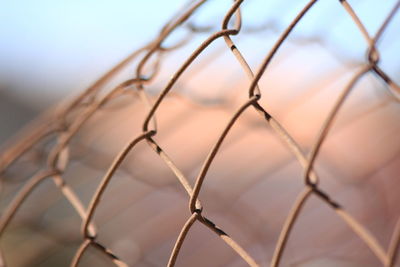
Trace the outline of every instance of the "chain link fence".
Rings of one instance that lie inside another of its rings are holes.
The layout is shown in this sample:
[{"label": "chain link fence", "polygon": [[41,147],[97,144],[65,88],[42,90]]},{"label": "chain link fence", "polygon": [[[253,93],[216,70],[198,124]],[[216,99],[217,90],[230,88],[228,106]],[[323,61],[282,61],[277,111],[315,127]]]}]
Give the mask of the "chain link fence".
[{"label": "chain link fence", "polygon": [[[10,266],[52,266],[69,263],[73,266],[164,266],[244,266],[396,266],[400,234],[397,188],[398,184],[400,142],[398,136],[400,87],[381,64],[386,58],[381,56],[379,43],[399,10],[400,1],[387,11],[373,35],[349,1],[332,2],[343,17],[352,21],[365,43],[363,62],[340,61],[332,48],[321,39],[296,35],[296,29],[319,4],[317,0],[307,2],[284,28],[271,21],[249,26],[240,14],[246,11],[245,0],[229,1],[219,24],[202,22],[201,13],[210,3],[203,1],[190,1],[166,23],[154,40],[131,54],[80,95],[45,113],[6,146],[1,157],[2,208],[0,230],[3,246],[1,258],[3,267],[11,259]],[[324,69],[323,63],[310,71],[317,45],[322,45],[341,67]],[[114,86],[121,72],[134,69],[130,77]],[[306,46],[311,47],[308,53],[296,59],[295,52]],[[249,59],[240,44],[258,52]],[[299,67],[286,68],[284,61],[299,61]],[[373,96],[358,95],[356,91],[367,91],[374,87]],[[269,43],[255,39],[270,32]],[[224,53],[231,58],[217,64],[218,56]],[[263,9],[262,4],[257,2],[252,7]],[[285,83],[291,87],[285,96]],[[354,103],[352,94],[362,100]]]}]

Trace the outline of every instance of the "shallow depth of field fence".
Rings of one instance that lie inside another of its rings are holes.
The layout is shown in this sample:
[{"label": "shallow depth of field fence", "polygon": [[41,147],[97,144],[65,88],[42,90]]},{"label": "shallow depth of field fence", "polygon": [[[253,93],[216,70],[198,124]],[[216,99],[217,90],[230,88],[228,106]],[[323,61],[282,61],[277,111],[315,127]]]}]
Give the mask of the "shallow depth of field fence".
[{"label": "shallow depth of field fence", "polygon": [[[310,70],[314,51],[300,57],[301,67],[288,70],[273,64],[291,60],[302,46],[319,44],[318,38],[297,36],[296,30],[311,12],[318,12],[319,0],[308,1],[282,28],[267,20],[265,25],[246,25],[246,0],[228,1],[223,15],[205,23],[199,18],[208,1],[190,1],[166,23],[154,40],[131,54],[80,95],[47,112],[26,128],[3,149],[0,162],[2,194],[0,226],[1,266],[113,266],[259,266],[397,266],[400,237],[399,203],[400,143],[399,133],[400,89],[395,77],[381,65],[385,60],[379,45],[389,27],[397,27],[391,23],[398,14],[400,2],[394,3],[391,9],[372,20],[381,24],[376,30],[370,30],[350,1],[332,1],[331,5],[340,16],[348,20],[365,42],[364,59],[359,62],[339,62],[339,74],[322,66]],[[269,42],[243,43],[250,38],[269,34],[273,32]],[[216,63],[218,54],[226,53],[230,61]],[[124,71],[130,71],[128,79],[119,80],[116,86],[112,86]],[[372,87],[376,90],[365,98],[360,92]],[[350,43],[353,37],[342,34],[343,42]],[[389,60],[399,61],[399,54],[390,54]],[[279,95],[286,100],[279,103],[269,99],[279,99]],[[287,82],[293,89],[285,95]]]}]

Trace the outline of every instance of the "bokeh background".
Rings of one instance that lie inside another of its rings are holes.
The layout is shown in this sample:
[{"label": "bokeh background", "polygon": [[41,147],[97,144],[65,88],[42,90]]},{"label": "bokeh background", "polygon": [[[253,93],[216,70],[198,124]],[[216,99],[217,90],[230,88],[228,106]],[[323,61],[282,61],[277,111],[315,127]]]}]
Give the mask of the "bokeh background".
[{"label": "bokeh background", "polygon": [[[182,1],[11,1],[2,4],[0,11],[0,124],[0,141],[7,147],[6,141],[14,137],[16,132],[41,112],[81,91],[131,52],[155,37],[162,26],[184,2]],[[400,139],[399,102],[394,99],[378,76],[367,74],[357,85],[341,111],[316,163],[324,188],[387,247],[399,214]],[[301,166],[272,130],[252,111],[246,111],[226,141],[210,171],[200,197],[207,215],[242,244],[262,266],[267,266],[284,220],[297,195],[303,187]],[[338,1],[320,1],[305,17],[276,56],[261,81],[262,103],[294,137],[305,151],[309,151],[324,120],[338,95],[365,60],[367,45],[360,32]],[[131,266],[164,266],[178,234],[189,214],[185,192],[165,165],[145,144],[141,144],[126,160],[107,190],[95,218],[100,240]],[[248,81],[223,41],[219,40],[208,49],[178,83],[157,114],[160,129],[156,139],[193,183],[207,154],[230,117],[245,99]],[[51,181],[46,181],[27,200],[2,237],[1,245],[8,266],[67,266],[81,241],[80,219]],[[146,111],[135,97],[110,104],[90,120],[74,140],[71,159],[65,177],[86,205],[112,159],[132,136],[139,133]],[[333,211],[316,198],[312,197],[296,225],[281,266],[378,266],[379,262],[366,246]],[[275,41],[306,1],[255,1],[246,1],[242,11],[244,34],[233,40],[255,70]],[[197,223],[189,235],[177,262],[177,266],[243,266],[242,261],[212,233]],[[156,96],[183,60],[213,31],[217,30],[231,2],[219,0],[207,3],[192,20],[194,24],[210,28],[208,32],[198,34],[185,46],[165,57],[158,79],[148,89],[151,95]],[[380,67],[399,83],[400,15],[396,15],[378,45],[381,56]],[[370,33],[374,34],[396,1],[349,1]],[[29,160],[3,174],[0,208],[4,210],[14,195],[29,178],[35,167]],[[93,249],[85,255],[81,266],[111,266],[109,260]],[[130,66],[116,79],[115,84],[133,76],[134,68]],[[167,42],[176,43],[186,34],[184,30],[176,32]],[[45,144],[43,149],[37,149],[32,157],[39,158],[48,148]]]}]

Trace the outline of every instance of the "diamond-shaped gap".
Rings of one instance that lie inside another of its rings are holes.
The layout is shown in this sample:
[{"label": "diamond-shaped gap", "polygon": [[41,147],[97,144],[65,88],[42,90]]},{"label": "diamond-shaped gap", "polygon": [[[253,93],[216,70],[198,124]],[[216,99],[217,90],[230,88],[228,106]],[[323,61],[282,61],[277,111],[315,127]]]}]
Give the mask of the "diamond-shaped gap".
[{"label": "diamond-shaped gap", "polygon": [[[119,197],[110,197],[108,201],[102,201],[99,207],[99,213],[96,214],[94,222],[100,226],[105,222],[110,221],[111,226],[114,219],[121,221],[127,207],[147,197],[152,191],[154,186],[168,186],[171,182],[175,182],[175,179],[163,162],[161,162],[155,152],[150,149],[144,141],[136,147],[132,151],[122,165],[121,168],[112,179],[105,195],[117,196]],[[83,162],[77,162],[77,165],[84,165],[84,168],[93,168],[98,179],[88,179],[84,174],[76,175],[72,172],[69,173],[70,179],[74,179],[74,189],[85,196],[85,207],[99,183],[101,178],[104,174],[119,150],[133,137],[127,133],[133,133],[129,130],[119,129],[120,124],[107,115],[109,113],[105,112],[99,115],[97,125],[103,126],[102,136],[97,139],[95,135],[85,156],[77,159],[83,159]],[[131,122],[139,114],[136,112],[132,112],[131,107],[127,108],[114,115],[123,120],[129,117],[124,123],[132,122],[133,127],[137,125],[136,129],[140,134],[142,119]],[[105,242],[105,244],[111,243],[118,251],[126,254],[126,250],[135,245],[129,238],[119,242]],[[96,129],[96,124],[81,130],[87,134],[87,140],[97,133],[92,129]],[[96,154],[95,160],[99,159],[99,154],[105,154],[106,159],[100,159],[102,164],[93,164],[93,154]],[[100,238],[109,238],[108,231],[99,231]],[[132,246],[126,245],[121,245],[121,242],[127,243],[132,242]],[[108,150],[110,144],[115,146],[112,151]],[[177,201],[170,200],[169,202],[161,201],[161,203],[173,203]],[[120,133],[115,133],[114,129],[121,131]],[[160,166],[152,161],[160,162]],[[81,175],[85,176],[82,183]],[[146,168],[144,172],[139,167]],[[79,142],[87,143],[84,139]],[[150,170],[156,170],[152,174]],[[139,111],[144,108],[138,107]],[[130,188],[131,184],[135,190]],[[175,194],[176,189],[171,192]],[[69,166],[76,171],[76,168]],[[146,205],[142,206],[143,211]],[[136,260],[128,257],[132,261]],[[113,143],[116,141],[118,146]],[[167,178],[165,173],[169,174]],[[110,230],[112,236],[113,230]],[[168,234],[169,230],[164,232]],[[104,206],[104,210],[100,209]],[[125,228],[121,227],[121,231]]]},{"label": "diamond-shaped gap", "polygon": [[[351,78],[355,71],[349,68],[348,62],[340,62],[329,50],[316,44],[307,49],[303,49],[298,45],[292,45],[287,47],[283,51],[289,54],[288,59],[271,65],[262,78],[260,84],[263,91],[263,95],[260,101],[283,126],[290,132],[303,148],[308,149],[312,143],[335,100]],[[318,56],[309,59],[311,53]],[[307,61],[306,67],[303,66],[305,61]],[[288,79],[288,73],[290,73],[290,79]]]},{"label": "diamond-shaped gap", "polygon": [[[231,131],[232,135],[229,135],[221,148],[210,169],[204,184],[204,189],[203,193],[205,198],[213,198],[209,201],[211,206],[207,205],[208,209],[222,210],[226,209],[227,201],[234,201],[240,198],[244,191],[252,187],[265,177],[265,176],[278,170],[286,165],[292,156],[284,144],[269,127],[267,123],[257,114],[252,109],[245,112],[254,116],[259,116],[259,125],[249,124],[241,123],[248,118],[239,119],[238,124],[233,127]],[[235,136],[239,134],[239,138]]]},{"label": "diamond-shaped gap", "polygon": [[[159,132],[162,133],[162,131]],[[179,130],[178,132],[180,132]],[[263,121],[263,123],[264,123],[264,122]],[[265,126],[264,125],[264,127],[265,127]],[[168,151],[167,150],[167,152],[168,152]]]},{"label": "diamond-shaped gap", "polygon": [[[390,191],[376,174],[388,168],[392,169],[392,162],[399,158],[400,148],[400,142],[397,137],[400,126],[397,119],[397,115],[399,111],[399,105],[384,98],[361,102],[353,101],[346,102],[347,107],[340,111],[338,115],[338,123],[334,123],[332,130],[322,148],[316,164],[324,171],[321,177],[321,187],[347,210],[352,216],[369,230],[384,247],[389,243],[397,213],[388,211],[387,194],[391,195]],[[397,175],[390,171],[391,176],[386,178],[388,184],[393,183]],[[361,83],[354,88],[355,93],[366,86]],[[344,121],[346,117],[353,117],[349,122]],[[358,96],[350,95],[349,101]]]},{"label": "diamond-shaped gap", "polygon": [[[124,211],[112,218],[100,226],[100,234],[99,239],[108,244],[111,249],[125,261],[130,265],[134,265],[140,262],[161,244],[167,241],[175,239],[181,228],[185,220],[185,215],[187,215],[187,205],[180,195],[167,190],[159,190],[148,194],[125,208]],[[160,263],[167,263],[170,251],[165,251],[158,259]],[[104,213],[100,207],[98,213]]]},{"label": "diamond-shaped gap", "polygon": [[[160,158],[157,153],[150,148],[146,142],[141,142],[132,150],[130,155],[115,174],[107,188],[96,211],[94,220],[99,229],[99,239],[106,244],[125,261],[132,265],[142,261],[155,248],[164,242],[175,239],[189,213],[187,206],[188,197],[172,172]],[[167,262],[170,253],[162,255],[162,262]],[[129,172],[125,171],[127,167],[129,164]]]},{"label": "diamond-shaped gap", "polygon": [[[278,168],[270,170],[266,169],[264,174],[260,172],[258,182],[253,184],[253,186],[247,189],[232,206],[231,210],[235,209],[235,205],[247,207],[248,211],[236,210],[232,217],[235,216],[238,223],[247,226],[246,230],[246,234],[252,237],[252,244],[259,244],[264,252],[260,255],[262,261],[270,262],[277,241],[285,219],[290,209],[298,194],[303,189],[303,181],[301,176],[302,170],[298,162],[290,158],[283,165]],[[247,213],[247,216],[242,216],[242,212]]]},{"label": "diamond-shaped gap", "polygon": [[[361,184],[372,170],[383,167],[386,161],[397,155],[399,145],[396,136],[395,115],[398,110],[397,106],[378,99],[371,98],[370,94],[357,94],[361,88],[372,89],[365,86],[363,78],[361,82],[355,87],[348,100],[340,111],[331,131],[328,135],[326,142],[323,146],[315,165],[321,177],[321,186],[325,191],[346,208],[350,209],[352,215],[356,215],[356,219],[366,224],[367,229],[373,230],[373,233],[382,244],[386,244],[392,233],[392,228],[388,229],[385,219],[388,214],[376,202],[379,197],[380,203],[384,203],[384,194],[376,191],[376,185],[365,186]],[[370,160],[359,160],[359,164],[351,164],[352,158],[371,156]],[[365,154],[366,144],[376,144],[369,152]],[[395,130],[384,133],[382,138],[382,130],[387,127]],[[373,214],[379,214],[380,222],[373,219]],[[359,101],[356,96],[366,99],[372,101]],[[339,138],[341,132],[345,132],[348,127],[347,134]],[[389,154],[382,158],[370,155],[378,155]],[[388,144],[382,147],[384,139]],[[338,149],[342,151],[341,155],[337,154]],[[369,140],[381,140],[373,142]],[[390,224],[394,223],[391,218]],[[337,164],[332,166],[332,162]],[[385,125],[380,127],[376,125]]]},{"label": "diamond-shaped gap", "polygon": [[[212,259],[206,259],[209,255],[205,254],[202,255],[205,260],[198,262],[194,262],[189,266],[203,266],[206,262],[208,265],[206,266],[214,266],[218,261],[219,265],[217,266],[233,266],[233,262],[239,266],[244,266],[245,264],[243,260],[235,253],[229,253],[225,254],[221,254],[221,258],[216,261]],[[158,247],[150,251],[146,256],[147,260],[155,265],[161,265],[165,259],[163,258],[165,254],[170,254],[174,245],[175,240],[168,240],[162,244]],[[250,247],[246,247],[247,251],[250,255],[255,256],[255,261],[263,266],[267,264],[263,260],[265,249],[261,245],[256,243],[252,243]],[[209,236],[197,235],[198,240],[196,242],[192,240],[188,242],[193,242],[190,248],[190,249],[184,250],[191,254],[198,249],[195,247],[201,247],[205,244],[207,244]],[[211,218],[214,222],[214,219],[221,221],[225,225],[230,224],[232,225],[231,218],[226,218],[222,215],[217,213],[218,214],[212,215],[216,218]],[[235,231],[231,237],[236,237],[236,233],[240,233],[240,229],[234,227]],[[183,246],[186,246],[188,240],[187,238],[184,242]],[[183,255],[187,252],[182,252],[179,257]],[[252,227],[250,222],[247,227]],[[203,251],[204,252],[199,252],[199,254],[203,253],[208,253]],[[186,265],[181,265],[177,264],[177,266],[184,266]],[[219,249],[219,247],[214,247],[212,248]],[[208,228],[204,231],[209,231]],[[222,240],[218,241],[224,243]],[[212,233],[210,234],[216,235]],[[200,255],[197,257],[201,257]]]},{"label": "diamond-shaped gap", "polygon": [[90,200],[101,180],[117,155],[135,135],[141,134],[141,124],[146,110],[145,105],[141,103],[138,99],[129,95],[124,99],[116,99],[111,102],[95,113],[83,126],[72,140],[70,147],[70,160],[64,173],[65,180],[78,195],[86,208]]},{"label": "diamond-shaped gap", "polygon": [[[130,174],[119,172],[117,172],[113,177],[108,187],[107,188],[104,196],[101,200],[101,205],[98,206],[98,211],[96,210],[95,222],[101,225],[109,223],[118,218],[118,216],[124,216],[128,208],[140,202],[155,191],[161,188],[144,183],[139,179],[135,179],[135,177]],[[135,221],[132,223],[140,223]],[[147,216],[149,214],[143,214]]]},{"label": "diamond-shaped gap", "polygon": [[[262,117],[252,109],[246,111],[233,127],[225,142],[222,146],[209,171],[204,182],[200,197],[204,207],[204,212],[218,225],[235,239],[238,238],[238,243],[246,248],[252,246],[254,241],[259,234],[255,229],[263,227],[257,219],[250,219],[258,216],[256,208],[240,200],[247,190],[254,188],[264,179],[268,180],[269,175],[283,167],[294,158],[291,153],[276,135],[269,127]],[[296,175],[298,183],[302,185],[300,164],[296,163],[296,171],[291,170],[285,174],[289,175]],[[197,168],[192,170],[192,176],[198,175],[200,167],[200,163]],[[290,187],[292,183],[287,181],[283,183]],[[257,124],[255,118],[259,118]],[[260,196],[263,192],[258,192]]]},{"label": "diamond-shaped gap", "polygon": [[[396,129],[400,126],[395,119],[399,109],[398,105],[390,101],[385,96],[379,97],[373,94],[376,89],[376,79],[370,74],[366,74],[354,87],[341,107],[335,118],[331,128],[321,148],[317,161],[324,165],[331,168],[330,171],[336,175],[337,179],[351,179],[355,181],[357,177],[361,177],[382,165],[389,158],[395,155],[399,145],[398,139],[395,138]],[[383,160],[371,155],[384,155]],[[352,161],[354,164],[347,164]]]},{"label": "diamond-shaped gap", "polygon": [[[365,106],[370,106],[367,102],[362,105],[353,106],[351,112],[359,113],[359,116],[347,124],[343,125],[339,129],[334,125],[332,130],[332,134],[327,138],[326,147],[327,154],[323,158],[333,169],[337,170],[341,180],[356,182],[383,165],[389,160],[394,157],[399,153],[400,141],[398,137],[398,132],[400,129],[400,124],[397,118],[400,108],[396,103],[391,102],[387,102],[375,107],[373,105],[371,109],[366,109]],[[340,112],[339,117],[344,117],[348,115]],[[366,111],[362,113],[357,112],[360,109]]]},{"label": "diamond-shaped gap", "polygon": [[[108,164],[104,164],[105,169],[110,165],[113,158],[132,138],[141,134],[143,121],[148,111],[147,107],[135,92],[132,94],[113,100],[102,108],[95,112],[79,131],[76,138],[79,142],[84,144],[86,147],[95,148],[97,152],[106,156],[111,155],[107,158],[110,163]],[[86,157],[85,151],[78,151],[77,156],[82,157]]]},{"label": "diamond-shaped gap", "polygon": [[329,48],[324,46],[317,42],[311,42],[306,45],[294,42],[286,42],[267,68],[260,81],[263,97],[261,102],[268,104],[278,115],[287,106],[291,107],[296,106],[303,102],[298,100],[301,98],[305,100],[311,98],[321,90],[326,90],[326,86],[331,80],[335,80],[341,73],[347,71],[349,66],[345,60],[336,56]]},{"label": "diamond-shaped gap", "polygon": [[[367,231],[368,231],[385,251],[392,237],[395,224],[398,218],[399,210],[397,203],[399,199],[398,194],[390,193],[389,184],[394,186],[398,183],[394,179],[393,172],[398,171],[398,167],[395,165],[396,161],[382,167],[382,172],[390,174],[393,176],[386,177],[385,183],[380,175],[378,176],[374,173],[364,177],[362,182],[353,183],[339,180],[339,176],[334,174],[332,170],[323,166],[319,165],[319,172],[321,179],[321,187],[335,202],[339,203],[348,214]],[[355,236],[356,234],[346,222],[347,226]]]},{"label": "diamond-shaped gap", "polygon": [[[184,100],[174,96],[166,97],[164,105],[160,106],[160,110],[157,115],[159,126],[159,131],[154,138],[163,150],[181,170],[191,182],[193,184],[198,169],[205,159],[207,155],[221,133],[225,125],[229,118],[232,108],[220,107],[206,107],[197,105],[189,100]],[[240,132],[234,136],[240,139]]]},{"label": "diamond-shaped gap", "polygon": [[[231,49],[227,46],[222,37],[213,41],[201,54],[199,54],[196,58],[177,80],[171,89],[171,94],[178,93],[186,97],[204,104],[214,104],[223,100],[232,95],[234,90],[236,93],[238,86],[236,85],[244,79],[247,81],[247,76],[232,54]],[[174,58],[170,58],[170,62],[166,63],[166,67],[174,70],[173,73],[176,72],[187,58],[182,58],[181,54]],[[209,35],[194,37],[195,43],[191,42],[190,48],[185,48],[184,53],[195,51],[198,47]],[[165,77],[166,79],[157,85],[159,89],[163,89],[168,83],[169,77]]]},{"label": "diamond-shaped gap", "polygon": [[[142,167],[146,165],[143,165],[143,161],[140,164],[139,166],[134,166],[135,161],[137,161],[138,156],[140,157],[141,155],[137,155],[138,154],[132,153],[132,159],[127,159],[127,162],[130,162],[130,164],[133,167],[131,168],[132,170],[137,169],[141,165]],[[143,157],[143,160],[147,160],[148,163],[151,163],[151,164],[148,165],[149,166],[151,165],[153,167],[150,169],[152,172],[159,172],[159,170],[162,168],[159,168],[160,167],[154,166],[154,161],[156,161],[150,158],[149,157],[148,155]],[[182,203],[185,206],[187,205],[187,202],[185,200],[181,200],[178,203]],[[160,134],[161,136],[160,139],[162,140],[160,142],[163,141],[162,135],[161,134],[165,132],[165,130],[160,130]],[[179,133],[183,131],[179,131],[180,129],[179,128],[173,128],[173,130],[176,130]],[[179,185],[174,187],[178,187],[178,189],[181,189],[181,186]],[[153,152],[154,155],[155,157],[159,157]],[[160,119],[160,121],[165,121],[165,119]],[[158,138],[159,138],[157,134],[157,137],[156,137],[158,141]],[[160,175],[162,175],[162,172],[160,172]],[[147,172],[149,172],[149,170],[146,170]],[[173,105],[169,105],[173,107]],[[163,144],[162,147],[164,149]],[[170,152],[168,150],[165,151]],[[176,158],[176,156],[173,159],[175,159]],[[165,113],[162,113],[162,114],[165,114]],[[161,118],[164,118],[161,116]],[[183,123],[183,125],[186,125]],[[172,133],[175,133],[172,131]],[[193,152],[193,150],[190,151]],[[183,190],[180,190],[180,191],[183,191]],[[139,146],[142,145],[140,144]],[[159,160],[161,162],[159,159],[156,159]],[[179,231],[176,232],[178,233]],[[160,127],[160,129],[162,128]],[[153,165],[151,165],[152,163]],[[184,224],[182,223],[182,225]],[[152,251],[151,249],[150,251]],[[177,229],[180,230],[180,229]],[[164,175],[165,176],[165,174]]]},{"label": "diamond-shaped gap", "polygon": [[281,261],[281,265],[284,266],[306,264],[316,264],[316,261],[332,265],[332,261],[338,263],[345,262],[346,266],[379,266],[381,263],[368,247],[348,226],[335,212],[335,211],[318,197],[312,195],[306,202],[297,219],[294,225]]},{"label": "diamond-shaped gap", "polygon": [[[299,44],[292,44],[285,49],[286,57],[283,57],[280,62],[276,63],[267,70],[266,75],[261,81],[261,85],[263,89],[263,95],[262,102],[271,107],[276,115],[283,116],[305,104],[314,99],[320,99],[328,94],[332,94],[332,90],[329,85],[339,80],[348,72],[351,65],[343,59],[337,58],[335,54],[327,48],[317,43],[312,43],[307,46]],[[313,57],[309,56],[313,53]],[[307,62],[306,66],[303,62]]]},{"label": "diamond-shaped gap", "polygon": [[[388,244],[393,232],[393,228],[396,221],[399,210],[397,204],[399,200],[398,194],[391,193],[391,189],[397,184],[396,179],[399,168],[394,164],[398,163],[399,157],[398,155],[383,165],[377,170],[360,177],[356,182],[351,181],[351,174],[349,174],[349,180],[340,180],[340,176],[335,174],[331,171],[326,171],[321,174],[323,178],[323,183],[322,187],[337,201],[360,223],[370,231],[384,248]],[[388,173],[383,178],[381,173]]]},{"label": "diamond-shaped gap", "polygon": [[355,73],[351,73],[347,73],[335,81],[324,86],[315,95],[303,102],[294,105],[294,108],[289,107],[282,116],[277,117],[281,123],[293,136],[304,147],[308,149],[311,148],[316,139],[325,120],[334,105],[336,100],[341,92]]},{"label": "diamond-shaped gap", "polygon": [[[99,222],[99,240],[109,245],[110,248],[125,261],[130,265],[134,265],[139,262],[153,250],[166,240],[170,240],[174,239],[184,221],[184,215],[187,208],[181,196],[177,195],[172,192],[164,192],[160,190],[148,194],[138,200],[133,201],[118,214],[106,221]],[[103,207],[99,207],[98,216],[96,212],[96,217],[105,217]],[[165,254],[160,257],[160,262],[167,262],[169,254]]]}]

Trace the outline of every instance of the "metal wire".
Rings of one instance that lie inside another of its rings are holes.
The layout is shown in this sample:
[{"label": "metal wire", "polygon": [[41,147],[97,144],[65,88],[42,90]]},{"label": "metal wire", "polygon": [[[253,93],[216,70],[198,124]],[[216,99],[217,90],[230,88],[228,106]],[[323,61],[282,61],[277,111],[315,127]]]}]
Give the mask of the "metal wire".
[{"label": "metal wire", "polygon": [[[400,220],[398,220],[389,245],[387,249],[360,223],[328,192],[324,191],[314,167],[321,150],[342,107],[358,82],[369,73],[375,73],[380,77],[394,97],[399,101],[400,87],[379,66],[380,61],[379,50],[376,45],[388,25],[400,6],[400,0],[393,8],[375,35],[371,36],[349,2],[343,0],[339,1],[364,37],[368,45],[366,62],[353,76],[335,101],[314,142],[310,153],[306,154],[298,143],[261,102],[262,97],[259,82],[282,45],[307,13],[314,8],[317,0],[310,0],[286,28],[268,51],[258,70],[253,70],[230,36],[241,35],[242,19],[240,9],[244,0],[236,0],[228,10],[221,24],[221,29],[209,35],[176,70],[159,94],[153,103],[146,89],[158,75],[163,54],[167,54],[180,49],[193,34],[209,31],[211,27],[197,27],[189,21],[206,0],[191,2],[166,24],[155,39],[129,56],[93,85],[63,107],[44,115],[26,132],[27,134],[2,154],[0,165],[0,173],[4,173],[16,162],[43,140],[49,137],[56,141],[47,155],[47,163],[34,174],[23,186],[1,214],[0,227],[0,238],[30,194],[45,181],[52,179],[54,183],[82,219],[82,242],[72,261],[70,266],[78,266],[87,250],[92,247],[104,254],[117,266],[128,266],[120,258],[98,239],[98,232],[93,219],[102,202],[102,196],[116,172],[129,154],[135,154],[136,147],[141,143],[147,144],[175,175],[177,181],[184,189],[187,194],[190,213],[177,238],[174,246],[171,250],[168,266],[174,266],[178,259],[188,234],[196,223],[202,224],[214,233],[250,266],[260,266],[251,254],[221,227],[215,225],[205,214],[206,207],[201,204],[200,192],[206,182],[209,170],[231,130],[245,111],[254,108],[259,114],[258,120],[262,121],[282,140],[304,169],[304,189],[298,196],[282,228],[270,265],[279,266],[294,227],[303,207],[311,196],[315,196],[333,210],[368,247],[382,264],[387,267],[395,265],[399,249],[400,231]],[[223,39],[249,80],[248,97],[233,114],[206,157],[193,185],[156,140],[159,132],[156,121],[156,114],[167,95],[171,94],[183,74],[189,72],[189,68],[217,39]],[[142,123],[142,133],[132,137],[115,158],[108,168],[90,201],[89,207],[85,208],[77,193],[68,184],[63,175],[70,162],[69,150],[71,141],[88,121],[106,105],[118,99],[125,98],[132,93],[137,94],[147,111]],[[105,84],[134,60],[138,61],[134,76],[108,92],[103,93]],[[185,26],[189,33],[182,42],[168,48],[164,47],[163,43],[173,32]]]}]

